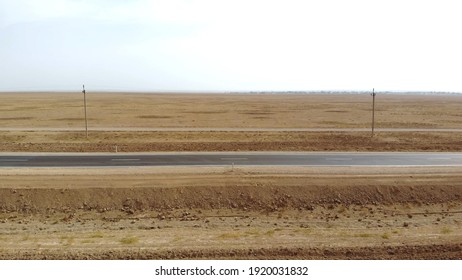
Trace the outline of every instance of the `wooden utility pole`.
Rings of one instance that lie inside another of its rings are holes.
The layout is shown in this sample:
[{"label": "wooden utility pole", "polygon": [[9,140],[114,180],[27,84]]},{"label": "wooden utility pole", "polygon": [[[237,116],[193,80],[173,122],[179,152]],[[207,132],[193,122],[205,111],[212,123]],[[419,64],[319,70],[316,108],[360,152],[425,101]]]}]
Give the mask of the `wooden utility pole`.
[{"label": "wooden utility pole", "polygon": [[88,138],[88,133],[87,116],[86,99],[86,94],[85,87],[83,84],[83,88],[82,92],[84,96],[84,104],[85,120],[85,124],[86,134],[86,138]]},{"label": "wooden utility pole", "polygon": [[373,90],[372,94],[371,94],[373,98],[372,105],[372,133],[371,137],[375,136],[374,135],[375,116],[375,97],[376,95],[374,87]]}]

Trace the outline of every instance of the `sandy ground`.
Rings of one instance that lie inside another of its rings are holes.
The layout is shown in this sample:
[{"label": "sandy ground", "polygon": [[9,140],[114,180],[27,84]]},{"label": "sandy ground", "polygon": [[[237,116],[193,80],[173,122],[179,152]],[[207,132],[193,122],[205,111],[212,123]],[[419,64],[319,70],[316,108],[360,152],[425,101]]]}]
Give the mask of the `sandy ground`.
[{"label": "sandy ground", "polygon": [[138,259],[165,258],[287,259],[462,259],[462,174],[460,167],[416,168],[315,168],[302,167],[281,169],[277,167],[198,168],[182,168],[107,169],[30,169],[26,170],[8,169],[1,170],[0,197],[0,257],[8,259]]}]

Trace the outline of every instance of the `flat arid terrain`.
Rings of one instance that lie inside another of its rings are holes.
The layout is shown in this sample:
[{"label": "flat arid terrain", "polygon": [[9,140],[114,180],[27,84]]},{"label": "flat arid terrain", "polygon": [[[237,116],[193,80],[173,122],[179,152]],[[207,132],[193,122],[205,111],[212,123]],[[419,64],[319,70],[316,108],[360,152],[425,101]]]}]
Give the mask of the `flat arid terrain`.
[{"label": "flat arid terrain", "polygon": [[[195,127],[218,128],[370,128],[371,120],[372,98],[369,94],[166,94],[120,93],[92,93],[87,90],[87,99],[89,126],[95,129],[105,127],[127,127],[182,128]],[[54,127],[82,129],[84,125],[83,94],[79,92],[73,93],[0,93],[0,127]],[[378,94],[376,98],[376,119],[378,128],[462,128],[461,112],[462,96],[406,95]]]},{"label": "flat arid terrain", "polygon": [[[174,167],[28,168],[0,167],[0,259],[462,259],[462,166],[391,166],[387,167],[371,166],[235,166]],[[89,138],[85,137],[82,93],[0,93],[0,152],[130,152],[195,151],[375,151],[462,152],[462,96],[380,95],[376,97],[376,128],[399,128],[399,131],[378,131],[372,138],[370,132],[353,130],[370,128],[372,97],[367,95],[155,94],[93,93],[87,92]],[[334,130],[304,131],[311,128]]]},{"label": "flat arid terrain", "polygon": [[[377,95],[376,100],[376,129],[397,128],[405,131],[377,132],[372,139],[370,131],[296,131],[303,129],[371,129],[371,96],[367,94],[307,95],[247,94],[173,94],[87,93],[89,138],[85,137],[83,93],[1,93],[0,101],[0,151],[77,152],[113,152],[116,147],[121,152],[167,151],[462,151],[462,96],[390,95]],[[431,129],[458,129],[458,132],[436,131]],[[430,129],[426,131],[413,131],[413,129]]]}]

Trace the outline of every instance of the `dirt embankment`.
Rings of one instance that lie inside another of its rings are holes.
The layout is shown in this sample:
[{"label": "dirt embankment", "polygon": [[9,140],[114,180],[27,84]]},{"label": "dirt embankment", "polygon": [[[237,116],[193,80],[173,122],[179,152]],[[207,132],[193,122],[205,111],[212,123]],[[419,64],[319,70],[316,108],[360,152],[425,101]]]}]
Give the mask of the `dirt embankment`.
[{"label": "dirt embankment", "polygon": [[378,260],[382,259],[391,260],[414,259],[412,260],[447,259],[461,259],[462,243],[459,244],[439,245],[405,245],[399,246],[365,247],[319,248],[308,248],[304,247],[292,248],[231,249],[208,249],[190,250],[186,249],[164,250],[154,250],[126,249],[120,250],[114,249],[110,249],[102,251],[89,249],[67,252],[60,250],[43,250],[39,252],[31,252],[26,250],[22,250],[17,251],[13,254],[2,254],[0,251],[0,259],[17,259],[21,260],[25,259],[80,260],[123,260],[182,259],[257,259],[255,260],[293,259],[318,260],[322,259],[337,260]]},{"label": "dirt embankment", "polygon": [[462,132],[381,132],[372,137],[370,133],[362,132],[222,132],[182,132],[90,132],[90,136],[86,140],[84,133],[70,132],[5,132],[0,135],[0,151],[7,152],[115,152],[117,147],[117,152],[146,152],[169,151],[444,151],[462,151]]},{"label": "dirt embankment", "polygon": [[308,210],[321,205],[371,205],[401,203],[428,204],[443,203],[462,200],[462,185],[456,185],[435,186],[373,186],[369,185],[341,187],[325,185],[299,186],[284,186],[276,188],[269,188],[265,186],[191,187],[169,188],[102,188],[80,189],[0,189],[0,210],[4,212],[36,213],[59,212],[70,212],[82,209],[102,211],[119,210],[130,212],[140,211],[184,209],[194,208],[199,209],[232,209],[262,211],[276,211],[287,208]]}]

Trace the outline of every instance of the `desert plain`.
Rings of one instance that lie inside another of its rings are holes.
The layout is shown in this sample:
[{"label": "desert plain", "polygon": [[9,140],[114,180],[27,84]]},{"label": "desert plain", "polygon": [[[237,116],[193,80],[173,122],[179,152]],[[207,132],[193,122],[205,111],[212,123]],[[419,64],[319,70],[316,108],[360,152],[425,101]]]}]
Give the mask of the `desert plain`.
[{"label": "desert plain", "polygon": [[[24,168],[0,167],[0,258],[7,259],[325,259],[462,259],[462,167],[334,167],[282,166],[260,167],[238,166],[214,167]],[[300,94],[189,94],[95,93],[87,92],[87,107],[89,135],[85,136],[83,97],[82,93],[0,93],[0,152],[154,152],[315,151],[462,152],[462,96],[406,95],[380,95],[376,96],[375,135],[371,138],[371,96],[367,94],[304,95]],[[400,130],[380,131],[385,128]]]}]

